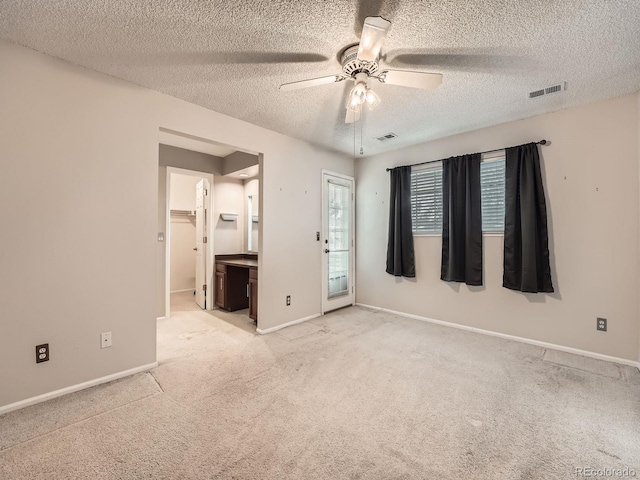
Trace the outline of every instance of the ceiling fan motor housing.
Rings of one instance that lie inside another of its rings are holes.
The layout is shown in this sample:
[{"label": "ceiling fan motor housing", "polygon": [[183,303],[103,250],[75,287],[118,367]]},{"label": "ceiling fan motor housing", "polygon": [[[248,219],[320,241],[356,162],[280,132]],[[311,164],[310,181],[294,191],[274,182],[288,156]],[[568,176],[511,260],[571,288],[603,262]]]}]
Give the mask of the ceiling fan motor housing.
[{"label": "ceiling fan motor housing", "polygon": [[357,44],[346,49],[342,56],[341,62],[344,75],[352,78],[359,73],[365,73],[368,75],[373,75],[378,71],[379,67],[377,61],[373,62],[362,62],[357,57],[359,45]]}]

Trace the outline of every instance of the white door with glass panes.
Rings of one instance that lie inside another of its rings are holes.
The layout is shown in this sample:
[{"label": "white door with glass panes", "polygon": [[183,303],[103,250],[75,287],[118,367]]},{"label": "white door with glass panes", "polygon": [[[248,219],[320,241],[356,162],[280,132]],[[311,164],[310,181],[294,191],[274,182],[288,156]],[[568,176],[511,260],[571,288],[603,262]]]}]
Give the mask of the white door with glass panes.
[{"label": "white door with glass panes", "polygon": [[322,222],[321,250],[322,258],[322,313],[355,304],[354,276],[354,178],[342,175],[323,171]]}]

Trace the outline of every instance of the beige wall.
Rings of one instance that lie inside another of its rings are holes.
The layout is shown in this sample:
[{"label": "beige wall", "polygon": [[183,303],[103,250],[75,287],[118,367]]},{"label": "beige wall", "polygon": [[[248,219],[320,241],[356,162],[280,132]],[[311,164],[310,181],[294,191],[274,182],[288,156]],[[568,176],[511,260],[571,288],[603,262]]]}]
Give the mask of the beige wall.
[{"label": "beige wall", "polygon": [[[262,153],[262,218],[259,284],[261,329],[275,326],[320,312],[321,281],[320,258],[314,232],[320,229],[320,201],[321,169],[325,168],[353,175],[353,161],[345,156],[316,148],[304,142],[213,112],[186,102],[63,62],[5,41],[0,41],[0,103],[2,110],[0,117],[0,222],[3,226],[0,236],[0,365],[0,407],[11,403],[155,362],[158,259],[159,176],[165,175],[158,167],[159,127]],[[37,365],[34,356],[35,345],[46,342],[51,345],[51,361]],[[100,332],[113,333],[113,347],[100,349]],[[288,293],[296,300],[294,306],[286,307],[284,299]]]},{"label": "beige wall", "polygon": [[[639,315],[639,269],[638,101],[635,95],[488,128],[357,161],[357,302],[436,319],[633,360],[638,359]],[[388,215],[389,175],[384,168],[536,141],[545,138],[552,144],[541,148],[549,219],[552,276],[556,294],[522,294],[501,287],[503,237],[484,237],[485,286],[480,289],[440,281],[441,236],[415,236],[417,279],[401,280],[385,273]],[[595,331],[598,316],[609,319],[608,333]]]},{"label": "beige wall", "polygon": [[[213,217],[214,227],[214,254],[236,254],[244,252],[245,239],[244,238],[244,223],[246,218],[244,210],[244,186],[242,180],[233,178],[216,176],[214,179],[214,213]],[[235,221],[223,221],[220,216],[221,213],[235,213],[239,215]]]}]

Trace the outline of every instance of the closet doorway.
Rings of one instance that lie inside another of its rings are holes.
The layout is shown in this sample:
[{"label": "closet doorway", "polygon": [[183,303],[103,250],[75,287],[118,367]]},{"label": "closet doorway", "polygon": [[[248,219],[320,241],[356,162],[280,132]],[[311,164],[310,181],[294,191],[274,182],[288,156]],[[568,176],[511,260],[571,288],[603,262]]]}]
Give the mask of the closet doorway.
[{"label": "closet doorway", "polygon": [[170,314],[170,299],[172,293],[188,292],[193,293],[193,300],[201,309],[212,310],[214,305],[212,280],[214,259],[213,212],[213,187],[214,183],[213,174],[171,167],[167,167],[166,192],[167,192],[166,257],[165,301],[167,318]]}]

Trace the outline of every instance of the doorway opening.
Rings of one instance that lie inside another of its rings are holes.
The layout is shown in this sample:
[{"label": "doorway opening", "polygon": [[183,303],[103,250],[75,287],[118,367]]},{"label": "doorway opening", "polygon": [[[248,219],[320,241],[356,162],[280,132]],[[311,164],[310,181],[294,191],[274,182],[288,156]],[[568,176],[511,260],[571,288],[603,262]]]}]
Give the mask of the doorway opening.
[{"label": "doorway opening", "polygon": [[262,206],[261,171],[262,155],[245,151],[226,145],[161,128],[159,145],[158,206],[158,320],[170,320],[204,311],[213,316],[248,330],[257,329],[258,315],[260,250],[262,245]]},{"label": "doorway opening", "polygon": [[167,195],[166,252],[166,275],[165,308],[167,313],[171,311],[171,294],[191,292],[196,305],[204,310],[212,310],[214,303],[212,298],[213,286],[211,281],[214,262],[214,245],[215,241],[212,218],[214,209],[213,199],[214,174],[171,167],[167,167],[166,191]]}]

